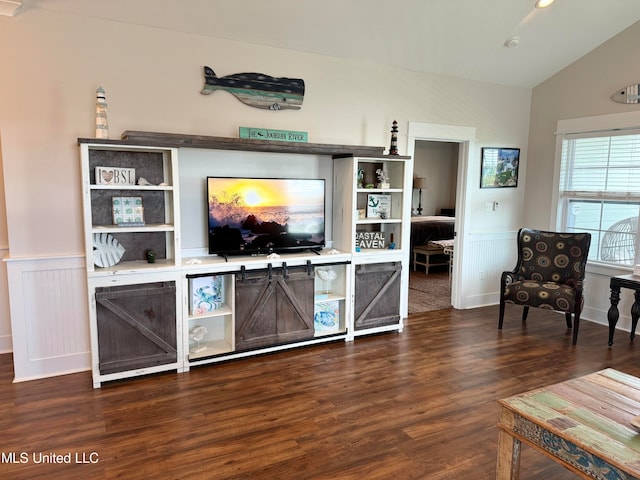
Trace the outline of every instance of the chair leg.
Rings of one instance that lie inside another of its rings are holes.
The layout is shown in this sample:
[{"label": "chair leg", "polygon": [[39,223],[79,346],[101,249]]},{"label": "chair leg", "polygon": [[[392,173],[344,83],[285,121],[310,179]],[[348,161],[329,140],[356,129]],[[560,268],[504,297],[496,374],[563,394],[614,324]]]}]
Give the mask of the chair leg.
[{"label": "chair leg", "polygon": [[524,306],[523,311],[522,317],[522,321],[526,321],[528,314],[529,310],[529,306]]},{"label": "chair leg", "polygon": [[499,320],[498,329],[502,331],[504,315],[505,311],[505,304],[502,300],[500,303],[499,310]]},{"label": "chair leg", "polygon": [[565,316],[567,328],[571,329],[572,327],[572,322],[571,313],[566,311]]},{"label": "chair leg", "polygon": [[579,327],[580,313],[581,312],[576,312],[574,316],[573,338],[573,345],[576,345],[577,341]]}]

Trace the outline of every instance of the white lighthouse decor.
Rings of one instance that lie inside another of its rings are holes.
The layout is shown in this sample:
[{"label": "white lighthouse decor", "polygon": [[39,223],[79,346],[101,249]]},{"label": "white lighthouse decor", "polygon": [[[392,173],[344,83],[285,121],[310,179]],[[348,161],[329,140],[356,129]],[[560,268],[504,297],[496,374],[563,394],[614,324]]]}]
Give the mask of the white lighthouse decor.
[{"label": "white lighthouse decor", "polygon": [[107,116],[107,106],[104,89],[101,87],[99,87],[96,92],[96,138],[109,139],[109,130]]}]

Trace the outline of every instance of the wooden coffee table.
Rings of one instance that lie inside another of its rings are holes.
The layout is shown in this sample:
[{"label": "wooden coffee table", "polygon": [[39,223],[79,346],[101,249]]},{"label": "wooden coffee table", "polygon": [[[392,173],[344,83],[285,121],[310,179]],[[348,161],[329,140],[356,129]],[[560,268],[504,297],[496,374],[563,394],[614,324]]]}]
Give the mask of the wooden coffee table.
[{"label": "wooden coffee table", "polygon": [[556,461],[583,478],[608,479],[640,479],[640,434],[629,423],[640,413],[640,379],[612,369],[606,369],[595,373],[500,400],[502,411],[499,427],[499,443],[497,465],[497,480],[515,480],[519,478],[520,449],[523,442]]}]

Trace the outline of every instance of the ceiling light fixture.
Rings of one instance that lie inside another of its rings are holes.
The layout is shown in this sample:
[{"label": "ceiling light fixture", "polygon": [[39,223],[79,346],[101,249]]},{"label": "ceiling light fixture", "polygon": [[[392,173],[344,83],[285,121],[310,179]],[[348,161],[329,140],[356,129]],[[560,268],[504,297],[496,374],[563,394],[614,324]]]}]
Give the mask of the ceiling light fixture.
[{"label": "ceiling light fixture", "polygon": [[545,8],[551,5],[554,1],[555,0],[536,0],[535,7],[536,8]]}]

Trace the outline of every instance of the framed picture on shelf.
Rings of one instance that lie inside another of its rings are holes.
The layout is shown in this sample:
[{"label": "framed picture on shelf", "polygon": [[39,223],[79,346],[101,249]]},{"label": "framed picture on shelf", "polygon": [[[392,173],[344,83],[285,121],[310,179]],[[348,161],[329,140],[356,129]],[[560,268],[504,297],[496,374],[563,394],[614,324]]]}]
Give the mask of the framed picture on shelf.
[{"label": "framed picture on shelf", "polygon": [[144,211],[142,197],[112,197],[113,224],[120,226],[142,226],[145,224],[144,219]]},{"label": "framed picture on shelf", "polygon": [[340,307],[338,301],[328,301],[324,302],[316,302],[314,310],[314,327],[316,332],[323,333],[338,333],[340,326]]},{"label": "framed picture on shelf", "polygon": [[219,275],[210,275],[212,276],[199,277],[193,278],[189,280],[189,289],[191,298],[190,307],[190,314],[196,316],[206,314],[222,307],[224,303],[224,291],[223,277]]},{"label": "framed picture on shelf", "polygon": [[391,194],[367,194],[367,209],[366,214],[367,218],[378,218],[383,219],[390,218],[391,214]]},{"label": "framed picture on shelf", "polygon": [[520,148],[515,148],[482,147],[481,170],[481,177],[480,188],[490,188],[517,187],[519,166]]}]

